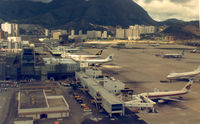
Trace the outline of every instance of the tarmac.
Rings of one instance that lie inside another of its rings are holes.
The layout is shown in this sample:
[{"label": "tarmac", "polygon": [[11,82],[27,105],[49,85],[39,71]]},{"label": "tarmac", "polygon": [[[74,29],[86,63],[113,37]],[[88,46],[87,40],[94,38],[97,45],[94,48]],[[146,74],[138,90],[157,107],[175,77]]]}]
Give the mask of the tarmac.
[{"label": "tarmac", "polygon": [[[165,79],[168,74],[172,72],[186,72],[195,70],[199,66],[200,62],[200,54],[196,53],[190,53],[190,49],[191,50],[195,49],[195,47],[186,46],[182,45],[162,45],[154,47],[147,45],[143,50],[144,44],[136,44],[137,47],[142,47],[142,49],[126,49],[108,48],[104,50],[102,58],[104,58],[110,54],[114,54],[114,58],[112,62],[105,65],[101,67],[104,71],[106,73],[118,79],[127,84],[127,86],[133,89],[135,94],[146,92],[153,92],[155,87],[161,91],[165,91],[178,90],[182,89],[187,82],[183,81],[174,81],[171,83],[160,83],[161,80]],[[145,111],[140,111],[137,115],[143,120],[149,124],[189,124],[187,123],[195,124],[199,124],[200,120],[200,89],[199,91],[200,85],[200,81],[193,84],[190,93],[183,96],[183,102],[178,102],[170,101],[163,103],[157,103],[156,108],[157,113],[148,113]],[[183,49],[185,52],[184,57],[179,59],[173,58],[163,58],[162,55],[169,53],[181,53]],[[85,51],[90,51],[91,55],[92,54],[96,53],[97,49],[88,49]],[[200,79],[199,76],[195,79]]]},{"label": "tarmac", "polygon": [[[99,67],[105,73],[118,79],[134,90],[134,94],[137,94],[145,92],[153,92],[155,87],[161,91],[172,90],[178,90],[182,89],[187,82],[183,81],[174,81],[171,83],[160,83],[161,80],[165,79],[168,74],[172,72],[184,72],[191,71],[195,69],[199,66],[200,62],[200,54],[196,53],[190,53],[190,51],[196,48],[182,45],[162,45],[154,47],[146,44],[135,44],[134,49],[119,49],[110,47],[105,49],[101,58],[105,58],[109,55],[114,53],[114,58],[112,62],[106,64]],[[83,98],[85,103],[92,109],[92,113],[84,113],[79,103],[76,102],[72,93],[72,89],[67,87],[61,87],[62,92],[70,107],[70,118],[59,119],[60,124],[108,124],[112,123],[119,124],[130,124],[134,123],[139,124],[186,124],[190,123],[193,124],[199,124],[200,120],[200,89],[200,82],[195,82],[192,87],[190,93],[183,96],[182,102],[178,102],[170,101],[163,103],[158,103],[155,107],[157,113],[149,113],[145,110],[138,113],[136,115],[132,113],[120,118],[120,117],[112,121],[105,113],[101,114],[96,110],[95,106],[90,103],[88,96],[80,93]],[[14,117],[16,113],[16,107],[16,103],[12,103],[15,99],[14,90],[12,92],[10,91],[0,93],[1,100],[0,105],[0,115],[2,122],[10,124]],[[185,54],[183,58],[178,59],[170,58],[172,59],[163,58],[162,56],[167,53],[180,53],[185,49]],[[51,119],[47,120],[39,120],[34,124],[48,124],[57,121],[57,119]],[[84,49],[83,53],[84,52],[92,54],[96,54],[99,49]],[[196,78],[200,80],[200,75]],[[5,103],[11,102],[10,105]]]}]

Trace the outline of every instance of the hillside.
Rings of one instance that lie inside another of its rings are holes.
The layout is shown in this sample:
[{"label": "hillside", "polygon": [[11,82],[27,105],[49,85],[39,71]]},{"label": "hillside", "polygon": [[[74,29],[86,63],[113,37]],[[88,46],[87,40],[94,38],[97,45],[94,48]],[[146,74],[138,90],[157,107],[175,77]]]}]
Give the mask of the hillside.
[{"label": "hillside", "polygon": [[197,39],[199,39],[200,37],[199,26],[199,22],[197,21],[193,21],[189,22],[180,22],[169,25],[168,28],[165,29],[162,33],[171,35],[176,37],[176,39],[181,40]]},{"label": "hillside", "polygon": [[131,0],[55,0],[49,3],[34,2],[22,0],[9,0],[5,1],[0,1],[0,19],[21,23],[26,23],[41,24],[47,27],[51,27],[80,28],[84,28],[86,29],[94,27],[90,24],[110,26],[115,26],[119,25],[123,27],[127,27],[127,26],[136,24],[155,25],[156,23],[148,14],[144,9]]}]

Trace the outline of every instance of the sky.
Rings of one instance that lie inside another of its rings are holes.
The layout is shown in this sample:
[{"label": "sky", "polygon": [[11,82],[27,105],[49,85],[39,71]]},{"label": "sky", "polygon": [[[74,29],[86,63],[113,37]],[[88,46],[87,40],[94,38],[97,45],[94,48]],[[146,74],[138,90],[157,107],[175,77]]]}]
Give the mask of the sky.
[{"label": "sky", "polygon": [[199,18],[199,0],[132,0],[144,8],[153,19],[157,21],[162,21],[167,19],[174,18],[186,21],[198,20]]}]

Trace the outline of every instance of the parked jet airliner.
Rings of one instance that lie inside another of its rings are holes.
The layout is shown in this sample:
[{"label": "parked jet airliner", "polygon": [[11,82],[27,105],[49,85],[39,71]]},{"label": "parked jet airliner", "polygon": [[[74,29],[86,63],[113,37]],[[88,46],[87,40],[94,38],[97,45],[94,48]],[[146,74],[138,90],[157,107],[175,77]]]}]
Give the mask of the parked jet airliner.
[{"label": "parked jet airliner", "polygon": [[184,55],[184,51],[183,51],[179,54],[165,54],[164,53],[163,58],[182,58]]},{"label": "parked jet airliner", "polygon": [[166,78],[170,80],[181,79],[186,78],[190,79],[188,78],[192,78],[200,74],[200,65],[196,70],[189,72],[175,73],[170,73],[169,76],[168,74]]},{"label": "parked jet airliner", "polygon": [[190,80],[185,86],[183,89],[175,91],[164,91],[160,92],[160,91],[155,92],[143,93],[137,95],[145,96],[151,99],[158,99],[167,100],[171,100],[178,101],[177,99],[169,98],[172,97],[177,96],[181,97],[181,96],[186,94],[189,93],[191,87],[193,82],[193,80]]},{"label": "parked jet airliner", "polygon": [[61,55],[62,58],[69,57],[76,60],[76,59],[80,59],[93,58],[97,58],[101,56],[103,52],[103,50],[99,50],[97,54],[95,55],[77,55],[69,53],[65,53]]}]

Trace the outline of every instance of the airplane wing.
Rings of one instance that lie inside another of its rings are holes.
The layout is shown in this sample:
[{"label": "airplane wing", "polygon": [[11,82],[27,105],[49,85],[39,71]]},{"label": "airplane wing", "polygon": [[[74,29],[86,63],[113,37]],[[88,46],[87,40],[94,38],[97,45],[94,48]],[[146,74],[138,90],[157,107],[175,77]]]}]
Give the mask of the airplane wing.
[{"label": "airplane wing", "polygon": [[165,97],[162,98],[160,98],[161,100],[170,101],[182,102],[184,101],[177,98]]}]

